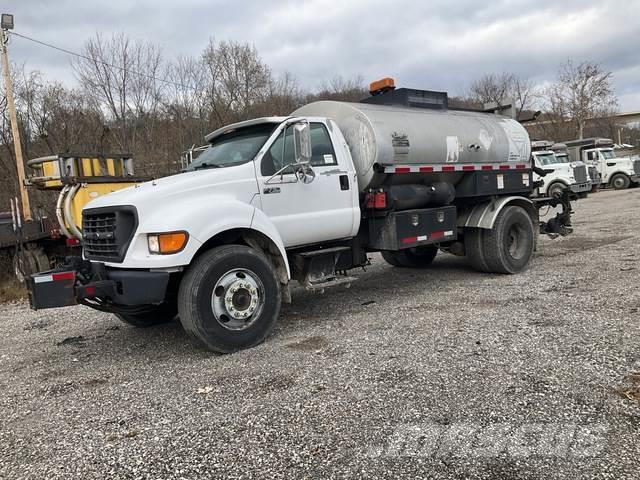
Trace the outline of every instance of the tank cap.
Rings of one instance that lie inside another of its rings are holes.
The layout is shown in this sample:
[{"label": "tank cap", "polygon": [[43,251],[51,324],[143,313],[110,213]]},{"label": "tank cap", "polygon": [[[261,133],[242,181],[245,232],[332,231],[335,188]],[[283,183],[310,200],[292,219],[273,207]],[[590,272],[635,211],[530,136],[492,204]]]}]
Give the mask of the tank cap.
[{"label": "tank cap", "polygon": [[385,78],[375,81],[370,84],[369,91],[371,95],[377,95],[395,89],[395,82],[393,78],[389,77],[385,77]]}]

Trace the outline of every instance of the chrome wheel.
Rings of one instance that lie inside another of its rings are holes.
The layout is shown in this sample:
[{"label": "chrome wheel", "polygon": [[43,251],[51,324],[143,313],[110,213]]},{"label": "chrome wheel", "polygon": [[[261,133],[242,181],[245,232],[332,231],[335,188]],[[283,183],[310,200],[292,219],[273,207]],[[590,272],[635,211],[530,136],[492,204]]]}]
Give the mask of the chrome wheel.
[{"label": "chrome wheel", "polygon": [[237,331],[250,327],[259,316],[263,308],[265,295],[263,284],[255,273],[247,269],[234,269],[224,274],[218,281],[213,290],[211,304],[214,315],[219,324],[226,329]]}]

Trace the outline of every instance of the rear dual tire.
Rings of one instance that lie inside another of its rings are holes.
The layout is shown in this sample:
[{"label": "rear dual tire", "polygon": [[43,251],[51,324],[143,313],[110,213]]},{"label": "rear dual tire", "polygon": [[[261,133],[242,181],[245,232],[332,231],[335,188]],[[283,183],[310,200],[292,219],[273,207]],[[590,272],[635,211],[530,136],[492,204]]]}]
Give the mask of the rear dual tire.
[{"label": "rear dual tire", "polygon": [[467,257],[473,268],[479,271],[493,273],[511,274],[518,273],[526,269],[533,254],[535,246],[536,232],[532,219],[526,210],[517,206],[506,206],[498,215],[492,229],[469,228],[465,230],[465,248]]},{"label": "rear dual tire", "polygon": [[424,268],[431,265],[438,252],[438,248],[432,245],[428,245],[396,251],[382,251],[381,253],[384,260],[388,263],[393,266],[404,268]]}]

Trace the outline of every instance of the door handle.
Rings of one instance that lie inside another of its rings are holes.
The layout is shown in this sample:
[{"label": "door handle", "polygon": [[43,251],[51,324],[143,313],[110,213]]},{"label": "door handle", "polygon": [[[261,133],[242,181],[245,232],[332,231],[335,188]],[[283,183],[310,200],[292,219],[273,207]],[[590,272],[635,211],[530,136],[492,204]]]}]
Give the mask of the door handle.
[{"label": "door handle", "polygon": [[340,174],[339,179],[341,190],[346,191],[344,190],[349,190],[349,182],[348,175],[341,175]]},{"label": "door handle", "polygon": [[263,193],[266,194],[273,194],[280,193],[281,191],[280,187],[266,187],[263,189]]}]

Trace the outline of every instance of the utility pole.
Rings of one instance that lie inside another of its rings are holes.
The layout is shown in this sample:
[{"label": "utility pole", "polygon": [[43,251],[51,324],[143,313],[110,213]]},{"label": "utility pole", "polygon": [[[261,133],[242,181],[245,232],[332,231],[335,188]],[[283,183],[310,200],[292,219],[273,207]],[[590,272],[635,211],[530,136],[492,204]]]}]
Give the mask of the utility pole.
[{"label": "utility pole", "polygon": [[9,68],[9,63],[7,51],[8,34],[8,30],[13,28],[13,15],[6,14],[2,14],[1,20],[0,37],[0,47],[2,59],[2,65],[7,101],[7,106],[9,111],[17,168],[23,215],[25,220],[32,220],[30,204],[28,192],[25,183],[25,173],[23,157],[18,124],[13,95],[13,88]]}]

